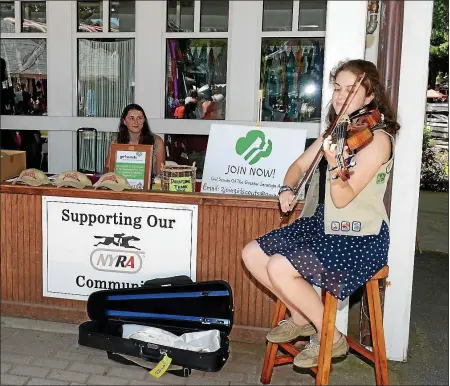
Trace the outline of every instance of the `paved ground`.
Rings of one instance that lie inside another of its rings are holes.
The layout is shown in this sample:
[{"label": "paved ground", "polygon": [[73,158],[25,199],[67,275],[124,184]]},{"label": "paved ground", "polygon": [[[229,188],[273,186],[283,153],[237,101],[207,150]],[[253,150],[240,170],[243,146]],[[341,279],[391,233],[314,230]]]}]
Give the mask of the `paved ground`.
[{"label": "paved ground", "polygon": [[419,244],[421,249],[425,251],[436,251],[448,254],[449,252],[449,194],[447,193],[421,191],[420,194],[417,233],[419,237]]},{"label": "paved ground", "polygon": [[[179,384],[196,385],[254,385],[259,383],[259,378],[264,352],[264,344],[256,345],[232,342],[231,349],[231,357],[222,371],[215,373],[205,373],[195,370],[190,378],[179,378],[167,373],[158,381],[141,368],[116,364],[108,360],[105,354],[101,351],[78,346],[76,342],[77,336],[73,334],[55,333],[2,327],[1,385],[19,384],[24,385],[66,385],[70,384],[111,385]],[[333,384],[344,384],[375,385],[372,368],[352,355],[343,362],[335,366],[332,379]],[[272,384],[293,385],[314,385],[314,380],[311,375],[295,373],[289,364],[275,370]],[[393,380],[398,378],[398,374],[392,371]]]},{"label": "paved ground", "polygon": [[[1,384],[54,385],[80,384],[115,385],[179,384],[196,385],[216,384],[227,385],[253,385],[258,384],[265,348],[264,343],[259,344],[231,343],[231,356],[222,371],[215,373],[206,373],[194,371],[191,377],[185,379],[166,374],[158,381],[141,368],[116,364],[108,360],[104,352],[79,346],[77,342],[77,326],[73,325],[22,319],[2,318],[1,341]],[[389,362],[391,385],[448,385],[448,306],[449,296],[448,273],[448,255],[427,252],[416,256],[410,334],[410,343],[407,363]],[[375,385],[373,368],[351,354],[346,360],[336,365],[330,379],[330,384],[353,385]],[[272,384],[293,385],[314,385],[314,378],[309,374],[300,374],[293,372],[291,364],[275,368]]]}]

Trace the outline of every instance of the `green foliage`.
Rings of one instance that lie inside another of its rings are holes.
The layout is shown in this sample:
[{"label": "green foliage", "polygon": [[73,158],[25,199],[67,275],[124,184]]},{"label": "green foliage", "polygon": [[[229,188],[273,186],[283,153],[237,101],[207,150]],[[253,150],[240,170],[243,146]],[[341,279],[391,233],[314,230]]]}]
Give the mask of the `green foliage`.
[{"label": "green foliage", "polygon": [[426,125],[424,127],[423,134],[422,151],[424,151],[429,148],[431,148],[435,146],[435,142],[433,138],[432,137],[432,128]]},{"label": "green foliage", "polygon": [[429,84],[431,88],[435,88],[436,77],[439,71],[448,72],[449,62],[448,58],[449,56],[449,0],[434,0],[432,29],[430,42],[429,71]]},{"label": "green foliage", "polygon": [[449,160],[448,158],[449,154],[448,150],[442,149],[435,147],[434,139],[431,136],[431,129],[425,125],[423,133],[422,154],[421,177],[421,184],[420,182],[421,189],[434,191],[447,192],[449,191],[449,186],[448,182],[449,174]]},{"label": "green foliage", "polygon": [[448,0],[435,0],[434,4],[433,17],[433,21],[430,45],[430,54],[434,56],[440,56],[438,57],[448,56],[449,52],[449,35],[448,31],[449,25],[449,5]]}]

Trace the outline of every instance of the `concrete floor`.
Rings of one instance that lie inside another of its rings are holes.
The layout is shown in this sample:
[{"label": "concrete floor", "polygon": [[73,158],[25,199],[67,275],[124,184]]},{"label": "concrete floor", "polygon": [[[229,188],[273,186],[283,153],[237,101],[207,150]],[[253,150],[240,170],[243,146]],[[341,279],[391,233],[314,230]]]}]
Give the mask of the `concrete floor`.
[{"label": "concrete floor", "polygon": [[420,193],[417,232],[419,239],[419,246],[424,251],[429,251],[440,252],[448,254],[449,252],[449,193],[422,191]]}]

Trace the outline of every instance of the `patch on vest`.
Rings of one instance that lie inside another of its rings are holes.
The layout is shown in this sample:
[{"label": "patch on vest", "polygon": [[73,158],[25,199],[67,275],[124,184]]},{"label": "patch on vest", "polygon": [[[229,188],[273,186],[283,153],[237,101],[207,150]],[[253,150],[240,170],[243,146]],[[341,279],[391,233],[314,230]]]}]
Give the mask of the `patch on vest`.
[{"label": "patch on vest", "polygon": [[361,222],[355,221],[353,222],[352,223],[352,231],[356,232],[360,232],[361,230]]},{"label": "patch on vest", "polygon": [[340,229],[340,223],[336,221],[332,221],[331,223],[331,227],[332,231],[339,231]]},{"label": "patch on vest", "polygon": [[342,221],[341,223],[341,227],[342,231],[346,231],[346,232],[350,231],[350,222],[346,221]]},{"label": "patch on vest", "polygon": [[377,174],[376,182],[377,184],[381,184],[384,183],[386,177],[386,173],[382,172]]}]

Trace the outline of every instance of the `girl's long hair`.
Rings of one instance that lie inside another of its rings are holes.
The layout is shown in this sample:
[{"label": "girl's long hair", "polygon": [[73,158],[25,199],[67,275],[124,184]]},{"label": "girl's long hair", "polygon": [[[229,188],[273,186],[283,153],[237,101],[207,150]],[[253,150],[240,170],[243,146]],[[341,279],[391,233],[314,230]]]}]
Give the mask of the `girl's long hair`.
[{"label": "girl's long hair", "polygon": [[[386,131],[395,136],[400,128],[396,115],[394,112],[386,95],[386,91],[381,82],[379,73],[376,67],[372,62],[358,59],[359,60],[351,60],[339,63],[330,73],[330,83],[334,83],[338,74],[342,71],[349,71],[356,75],[359,75],[365,72],[366,75],[362,83],[367,95],[374,95],[373,103],[377,106],[379,110],[384,116],[385,122],[387,125]],[[337,115],[331,103],[326,119],[327,126],[333,122]]]},{"label": "girl's long hair", "polygon": [[144,119],[143,126],[141,131],[139,140],[139,144],[154,145],[155,139],[153,134],[150,128],[146,115],[142,107],[136,104],[130,104],[125,107],[122,113],[120,118],[119,131],[117,139],[117,143],[122,144],[128,144],[130,140],[128,129],[125,123],[125,119],[127,115],[130,110],[136,110],[142,112]]}]

